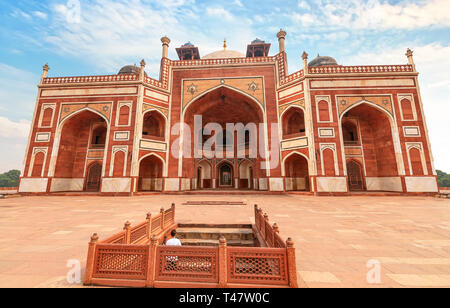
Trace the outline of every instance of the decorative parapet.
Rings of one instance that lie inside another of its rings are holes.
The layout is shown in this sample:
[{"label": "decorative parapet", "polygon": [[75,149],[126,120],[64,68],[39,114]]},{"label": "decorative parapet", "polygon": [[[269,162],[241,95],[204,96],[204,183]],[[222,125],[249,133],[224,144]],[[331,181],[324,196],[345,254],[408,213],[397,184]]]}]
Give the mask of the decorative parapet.
[{"label": "decorative parapet", "polygon": [[280,85],[284,85],[290,83],[294,81],[302,78],[303,76],[304,78],[304,71],[302,70],[299,71],[294,73],[290,75],[285,78],[280,80]]},{"label": "decorative parapet", "polygon": [[139,81],[139,75],[133,74],[122,74],[120,75],[112,75],[90,76],[64,77],[48,77],[43,79],[42,84],[69,84],[90,83],[98,83],[111,82],[134,81]]},{"label": "decorative parapet", "polygon": [[308,71],[310,75],[311,74],[340,74],[345,73],[343,74],[350,73],[393,73],[410,72],[414,72],[412,65],[375,65],[373,66],[334,66],[314,67],[310,67]]}]

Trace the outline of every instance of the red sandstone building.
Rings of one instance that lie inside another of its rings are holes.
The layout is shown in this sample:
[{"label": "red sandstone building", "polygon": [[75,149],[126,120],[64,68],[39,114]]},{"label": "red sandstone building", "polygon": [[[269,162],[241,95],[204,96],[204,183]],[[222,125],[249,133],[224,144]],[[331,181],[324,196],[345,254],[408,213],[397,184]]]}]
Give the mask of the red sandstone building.
[{"label": "red sandstone building", "polygon": [[[285,48],[285,31],[279,31],[279,53],[269,57],[270,44],[255,39],[248,47],[246,54],[224,49],[201,58],[198,48],[188,43],[176,49],[180,60],[168,59],[169,39],[164,36],[160,80],[151,79],[144,73],[145,61],[139,66],[125,66],[116,76],[46,77],[49,67],[45,65],[38,93],[19,191],[23,193],[45,193],[90,191],[105,194],[125,194],[153,191],[171,192],[214,189],[254,190],[275,192],[286,191],[304,191],[319,194],[345,194],[353,191],[419,193],[437,193],[437,182],[416,71],[411,50],[407,52],[408,64],[372,66],[340,66],[333,58],[320,56],[308,63],[308,54],[303,54],[303,69],[288,76]],[[257,144],[264,154],[250,159],[247,138],[243,154],[228,146],[223,150],[232,153],[224,158],[210,157],[196,148],[197,157],[184,153],[195,148],[194,115],[202,115],[204,123],[214,122],[225,128],[226,123],[259,123]],[[279,163],[269,163],[270,156],[279,156]],[[173,129],[177,124],[183,137]],[[278,129],[270,129],[273,123]]]}]

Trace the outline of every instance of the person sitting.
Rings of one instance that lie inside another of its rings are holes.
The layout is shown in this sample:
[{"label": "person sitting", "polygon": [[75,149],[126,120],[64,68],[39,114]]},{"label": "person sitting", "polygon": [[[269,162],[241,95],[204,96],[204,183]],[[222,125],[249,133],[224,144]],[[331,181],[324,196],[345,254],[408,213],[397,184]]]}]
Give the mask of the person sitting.
[{"label": "person sitting", "polygon": [[[176,256],[166,256],[166,259],[165,270],[171,271],[172,270],[177,270],[178,262],[178,257]],[[165,245],[168,246],[182,246],[182,245],[181,241],[177,238],[176,239],[176,234],[177,234],[176,230],[172,230],[171,233],[171,239],[167,240]]]},{"label": "person sitting", "polygon": [[175,229],[171,231],[171,237],[173,237],[166,242],[166,246],[182,246],[182,245],[181,241],[177,238],[176,237],[177,232]]}]

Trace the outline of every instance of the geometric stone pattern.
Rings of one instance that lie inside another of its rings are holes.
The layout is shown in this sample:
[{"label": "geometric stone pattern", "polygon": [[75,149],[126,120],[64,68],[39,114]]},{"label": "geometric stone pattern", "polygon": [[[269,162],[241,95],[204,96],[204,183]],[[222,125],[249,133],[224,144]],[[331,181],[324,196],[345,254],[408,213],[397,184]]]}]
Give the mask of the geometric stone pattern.
[{"label": "geometric stone pattern", "polygon": [[280,115],[288,108],[292,106],[300,106],[304,111],[305,107],[305,100],[303,99],[301,99],[296,101],[282,105],[279,107],[279,111]]},{"label": "geometric stone pattern", "polygon": [[167,108],[162,107],[154,105],[149,104],[144,102],[142,112],[144,113],[148,110],[157,110],[159,111],[166,116],[167,119],[169,113]]},{"label": "geometric stone pattern", "polygon": [[110,119],[111,109],[111,103],[88,103],[84,104],[66,104],[62,105],[61,111],[60,122],[64,120],[66,118],[71,114],[75,112],[84,108],[86,108],[94,110],[98,112],[104,116],[109,120]]},{"label": "geometric stone pattern", "polygon": [[183,109],[192,101],[196,98],[201,96],[204,92],[210,89],[224,85],[241,91],[256,99],[260,105],[264,107],[264,97],[263,78],[259,77],[250,77],[246,78],[230,78],[198,80],[184,80],[182,84],[184,85],[183,92]]},{"label": "geometric stone pattern", "polygon": [[119,275],[125,279],[142,279],[146,277],[146,273],[148,256],[148,248],[144,246],[137,246],[133,249],[127,249],[125,250],[121,247],[115,247],[108,244],[107,245],[99,244],[98,251],[95,259],[94,274],[94,278],[113,278],[117,275]]},{"label": "geometric stone pattern", "polygon": [[217,248],[194,247],[171,247],[159,246],[157,249],[157,267],[155,280],[162,281],[180,280],[184,278],[190,281],[214,282],[218,282],[218,270],[217,266],[218,256],[218,252]]},{"label": "geometric stone pattern", "polygon": [[249,282],[272,283],[281,284],[288,282],[285,260],[286,249],[273,249],[265,248],[259,252],[254,252],[244,251],[240,248],[228,248],[228,262],[229,268],[228,273],[230,282],[241,282],[245,281]]},{"label": "geometric stone pattern", "polygon": [[392,104],[390,96],[340,96],[336,97],[338,105],[339,115],[343,114],[347,110],[353,105],[362,101],[365,101],[373,103],[379,106],[387,111],[393,116],[393,111]]}]

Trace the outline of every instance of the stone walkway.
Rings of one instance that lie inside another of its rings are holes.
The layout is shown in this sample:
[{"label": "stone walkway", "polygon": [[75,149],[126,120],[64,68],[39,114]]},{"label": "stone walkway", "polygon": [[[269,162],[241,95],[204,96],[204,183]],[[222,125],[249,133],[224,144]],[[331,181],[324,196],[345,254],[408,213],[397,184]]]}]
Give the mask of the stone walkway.
[{"label": "stone walkway", "polygon": [[[253,204],[257,203],[268,214],[272,223],[277,221],[283,238],[292,237],[295,243],[298,275],[301,287],[450,287],[450,200],[424,197],[318,197],[285,195],[207,196],[156,195],[135,197],[101,197],[87,196],[65,197],[25,197],[0,200],[0,287],[80,287],[81,283],[70,285],[66,280],[68,259],[79,260],[84,271],[88,240],[94,231],[102,238],[119,232],[126,220],[136,223],[143,221],[147,212],[157,213],[162,206],[168,208],[173,201],[177,204],[176,221],[188,223],[253,223]],[[180,205],[188,201],[210,201],[214,200],[245,201],[248,206],[232,205]],[[380,284],[368,283],[367,276],[372,277],[378,263],[380,268]]]}]

